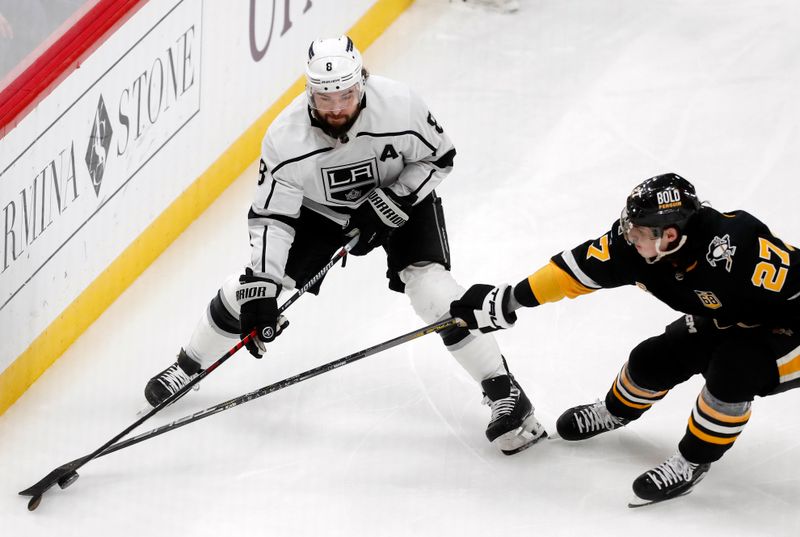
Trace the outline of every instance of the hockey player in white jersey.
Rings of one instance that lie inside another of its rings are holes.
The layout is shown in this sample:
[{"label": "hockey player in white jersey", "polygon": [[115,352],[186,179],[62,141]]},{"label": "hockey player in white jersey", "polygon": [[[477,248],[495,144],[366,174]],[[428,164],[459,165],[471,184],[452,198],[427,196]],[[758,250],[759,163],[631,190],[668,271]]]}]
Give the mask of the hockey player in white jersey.
[{"label": "hockey player in white jersey", "polygon": [[[252,257],[244,273],[231,276],[217,293],[176,362],[150,380],[144,390],[148,401],[155,406],[185,385],[232,346],[233,340],[256,329],[257,337],[246,346],[253,356],[261,357],[268,343],[280,334],[288,322],[278,314],[277,299],[280,292],[305,283],[356,233],[360,238],[350,253],[359,256],[382,246],[387,256],[389,288],[407,295],[416,314],[428,324],[448,316],[450,303],[466,292],[451,276],[449,251],[442,204],[434,189],[451,172],[456,152],[451,140],[420,98],[402,83],[369,74],[363,67],[360,54],[348,36],[314,41],[308,51],[305,94],[295,98],[270,126],[263,140],[257,190],[248,218]],[[547,434],[535,418],[530,400],[509,371],[493,335],[470,333],[466,328],[454,327],[440,333],[447,350],[481,386],[492,415],[485,434],[503,453],[511,455],[531,445]],[[318,293],[321,281],[308,291]]]}]

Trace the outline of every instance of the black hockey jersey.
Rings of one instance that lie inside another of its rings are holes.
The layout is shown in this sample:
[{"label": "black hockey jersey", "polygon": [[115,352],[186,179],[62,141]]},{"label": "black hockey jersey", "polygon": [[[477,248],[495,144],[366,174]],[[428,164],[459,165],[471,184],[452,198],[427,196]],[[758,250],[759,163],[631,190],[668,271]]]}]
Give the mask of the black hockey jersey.
[{"label": "black hockey jersey", "polygon": [[714,318],[720,326],[735,324],[800,328],[800,252],[772,234],[766,225],[745,211],[721,213],[709,207],[702,207],[686,230],[687,243],[676,253],[651,265],[623,238],[618,219],[607,234],[552,257],[549,271],[543,269],[526,280],[537,303],[557,300],[565,296],[572,297],[602,288],[636,285],[679,312]]}]

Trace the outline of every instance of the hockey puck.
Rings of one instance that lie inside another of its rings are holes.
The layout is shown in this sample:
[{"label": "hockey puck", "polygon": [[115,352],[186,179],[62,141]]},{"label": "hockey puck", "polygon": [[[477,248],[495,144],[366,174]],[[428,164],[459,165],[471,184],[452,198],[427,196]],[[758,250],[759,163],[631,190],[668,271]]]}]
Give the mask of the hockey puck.
[{"label": "hockey puck", "polygon": [[41,501],[42,497],[42,495],[36,495],[38,496],[33,496],[30,500],[27,507],[29,511],[34,511],[39,505]]},{"label": "hockey puck", "polygon": [[63,476],[58,480],[58,484],[61,489],[65,489],[68,487],[78,479],[79,475],[77,472],[73,471]]}]

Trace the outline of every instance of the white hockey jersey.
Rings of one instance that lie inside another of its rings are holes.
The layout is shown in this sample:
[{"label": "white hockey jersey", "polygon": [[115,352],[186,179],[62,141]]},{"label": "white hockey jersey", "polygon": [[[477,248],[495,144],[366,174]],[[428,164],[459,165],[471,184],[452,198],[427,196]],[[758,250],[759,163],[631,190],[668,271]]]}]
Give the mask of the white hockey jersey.
[{"label": "white hockey jersey", "polygon": [[375,187],[386,187],[399,196],[410,196],[415,203],[425,198],[451,170],[455,151],[452,143],[422,100],[405,85],[386,78],[370,75],[367,81],[362,111],[348,133],[338,139],[326,134],[311,115],[305,93],[294,99],[269,127],[263,140],[257,191],[249,216],[251,255],[250,267],[256,275],[282,283],[287,259],[294,237],[293,221],[298,217],[302,205],[344,226],[351,212],[362,203]]}]

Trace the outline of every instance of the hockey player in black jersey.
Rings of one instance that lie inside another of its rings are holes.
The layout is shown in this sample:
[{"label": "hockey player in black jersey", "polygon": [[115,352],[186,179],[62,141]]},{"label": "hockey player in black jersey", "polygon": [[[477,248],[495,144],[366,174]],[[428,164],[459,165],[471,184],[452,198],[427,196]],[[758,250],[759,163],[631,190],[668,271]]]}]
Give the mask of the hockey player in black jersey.
[{"label": "hockey player in black jersey", "polygon": [[[144,393],[154,407],[176,392],[232,346],[234,340],[256,329],[258,336],[246,346],[258,358],[288,323],[278,314],[277,299],[282,289],[289,290],[308,281],[355,233],[360,237],[351,254],[361,256],[381,247],[387,255],[389,288],[407,295],[415,312],[428,324],[445,317],[451,302],[465,292],[450,274],[450,255],[441,200],[433,189],[451,172],[456,151],[449,137],[425,105],[405,84],[370,74],[363,67],[360,53],[348,36],[311,42],[306,63],[306,92],[294,99],[269,127],[263,140],[256,194],[248,216],[251,256],[245,271],[231,276],[217,293],[176,362],[148,381]],[[493,336],[471,334],[466,328],[454,327],[440,333],[447,349],[481,386],[492,415],[485,436],[504,453],[510,455],[528,447],[546,434],[534,416],[531,402],[510,372]],[[318,293],[321,281],[308,291]]]},{"label": "hockey player in black jersey", "polygon": [[548,264],[514,286],[475,285],[451,305],[451,314],[466,321],[469,327],[484,332],[511,327],[516,321],[515,310],[582,295],[603,288],[636,285],[685,315],[633,349],[603,401],[570,408],[557,419],[557,431],[564,440],[582,440],[630,424],[666,395],[670,389],[699,373],[706,381],[697,399],[676,454],[632,482],[635,498],[630,507],[666,500],[688,493],[735,442],[749,420],[754,397],[772,395],[800,385],[800,251],[772,234],[767,226],[745,211],[722,213],[700,203],[691,183],[676,174],[663,174],[644,181],[631,192],[620,217],[606,234],[552,257]]}]

